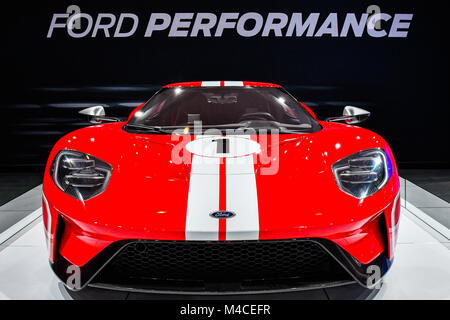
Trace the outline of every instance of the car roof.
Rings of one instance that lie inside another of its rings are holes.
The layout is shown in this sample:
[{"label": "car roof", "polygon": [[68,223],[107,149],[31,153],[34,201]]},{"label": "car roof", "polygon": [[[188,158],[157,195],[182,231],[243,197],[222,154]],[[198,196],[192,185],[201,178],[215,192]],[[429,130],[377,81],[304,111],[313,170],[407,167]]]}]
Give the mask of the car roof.
[{"label": "car roof", "polygon": [[261,82],[247,81],[194,81],[192,82],[182,82],[169,84],[164,86],[164,88],[179,87],[210,87],[231,86],[239,86],[262,87],[282,87],[276,84],[270,83]]}]

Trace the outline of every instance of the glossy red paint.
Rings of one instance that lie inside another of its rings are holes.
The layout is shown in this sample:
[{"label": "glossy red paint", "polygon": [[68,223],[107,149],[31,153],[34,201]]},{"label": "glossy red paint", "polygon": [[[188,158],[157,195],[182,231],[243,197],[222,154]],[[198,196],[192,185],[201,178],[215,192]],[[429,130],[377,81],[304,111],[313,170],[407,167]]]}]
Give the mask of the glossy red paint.
[{"label": "glossy red paint", "polygon": [[164,86],[164,88],[177,87],[200,87],[202,83],[202,81],[194,81],[192,82],[183,82],[168,84]]},{"label": "glossy red paint", "polygon": [[[52,233],[56,230],[57,216],[61,215],[67,224],[59,249],[60,254],[75,265],[82,266],[108,245],[117,240],[132,239],[185,240],[186,211],[190,176],[190,163],[174,164],[170,155],[177,141],[172,141],[170,135],[133,134],[122,130],[124,123],[113,123],[92,126],[72,132],[58,141],[51,152],[45,171],[43,191],[48,200],[52,219]],[[385,249],[378,227],[378,220],[383,212],[390,212],[385,214],[388,226],[398,227],[398,214],[394,215],[396,221],[391,221],[391,209],[399,189],[398,175],[393,155],[387,143],[378,135],[363,128],[342,124],[319,122],[324,128],[316,133],[296,134],[279,134],[277,142],[274,136],[252,136],[252,140],[268,139],[262,150],[262,156],[273,160],[270,165],[265,165],[258,156],[255,164],[259,214],[259,239],[278,239],[318,237],[334,241],[361,263],[369,263]],[[66,195],[53,182],[49,172],[51,163],[57,153],[63,149],[79,150],[94,156],[112,165],[113,172],[106,190],[98,196],[83,202]],[[391,159],[394,167],[393,175],[385,187],[373,195],[363,200],[359,200],[342,192],[337,186],[330,166],[340,159],[359,151],[376,147],[382,148]],[[263,174],[263,170],[270,170],[271,165],[278,165],[278,170],[272,175]]]},{"label": "glossy red paint", "polygon": [[316,120],[317,120],[317,118],[314,112],[307,106],[301,102],[300,103],[300,104],[303,108],[307,110],[310,115]]},{"label": "glossy red paint", "polygon": [[[227,209],[226,202],[226,158],[222,158],[220,163],[219,176],[220,174],[219,181],[219,210],[225,210]],[[219,241],[225,241],[226,239],[226,220],[220,218],[219,222],[219,226],[218,230],[219,234]]]},{"label": "glossy red paint", "polygon": [[131,119],[140,108],[146,104],[144,103],[141,104],[133,110],[130,114],[128,118],[128,121],[131,120]]},{"label": "glossy red paint", "polygon": [[280,85],[271,83],[259,82],[247,81],[243,81],[244,86],[261,87],[281,87]]}]

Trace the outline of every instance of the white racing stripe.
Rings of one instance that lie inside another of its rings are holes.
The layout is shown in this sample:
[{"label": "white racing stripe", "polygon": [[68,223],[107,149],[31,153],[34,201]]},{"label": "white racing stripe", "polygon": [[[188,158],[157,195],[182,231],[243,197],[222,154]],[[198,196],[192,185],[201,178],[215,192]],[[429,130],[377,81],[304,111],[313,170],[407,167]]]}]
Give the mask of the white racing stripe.
[{"label": "white racing stripe", "polygon": [[253,155],[237,158],[228,158],[226,165],[227,178],[226,187],[226,196],[227,210],[234,212],[237,215],[226,221],[226,240],[257,240],[259,237],[259,221],[258,204],[256,183],[254,167]]},{"label": "white racing stripe", "polygon": [[[185,236],[185,240],[218,240],[219,220],[211,217],[209,214],[215,211],[219,210],[219,180],[220,158],[210,158],[204,157],[194,154],[192,160],[187,209]],[[195,139],[206,137],[204,136],[196,136]]]},{"label": "white racing stripe", "polygon": [[[222,154],[211,155],[211,146],[207,143],[201,143],[202,150],[198,150],[198,143],[187,147],[188,150],[208,153],[207,158],[197,154],[193,155],[189,188],[185,235],[186,240],[219,240],[219,219],[209,216],[213,212],[219,210],[220,194],[220,160],[223,156],[227,157],[225,166],[226,174],[226,190],[222,191],[226,193],[226,210],[234,212],[235,216],[225,220],[226,226],[226,240],[255,240],[259,238],[259,219],[255,172],[254,167],[254,159],[252,154],[240,157],[232,157]],[[230,153],[238,152],[241,145],[254,146],[248,143],[250,136],[230,136]],[[195,139],[205,138],[205,136],[199,136]]]},{"label": "white racing stripe", "polygon": [[[259,217],[257,191],[253,153],[260,153],[260,145],[255,141],[251,140],[250,135],[239,135],[233,140],[238,142],[234,144],[234,148],[230,147],[231,151],[237,154],[249,154],[242,157],[228,158],[226,164],[226,173],[227,178],[226,187],[226,200],[227,210],[234,212],[237,215],[226,221],[226,240],[255,240],[259,239]],[[249,141],[257,145],[257,149],[255,151]],[[247,150],[239,150],[243,148]]]},{"label": "white racing stripe", "polygon": [[203,87],[216,86],[220,86],[220,81],[202,81],[201,86]]},{"label": "white racing stripe", "polygon": [[[204,87],[217,86],[221,86],[221,81],[202,81],[201,86]],[[223,85],[226,86],[240,86],[240,87],[244,86],[243,81],[223,81]]]},{"label": "white racing stripe", "polygon": [[243,81],[224,81],[224,86],[241,86],[245,85],[243,83]]}]

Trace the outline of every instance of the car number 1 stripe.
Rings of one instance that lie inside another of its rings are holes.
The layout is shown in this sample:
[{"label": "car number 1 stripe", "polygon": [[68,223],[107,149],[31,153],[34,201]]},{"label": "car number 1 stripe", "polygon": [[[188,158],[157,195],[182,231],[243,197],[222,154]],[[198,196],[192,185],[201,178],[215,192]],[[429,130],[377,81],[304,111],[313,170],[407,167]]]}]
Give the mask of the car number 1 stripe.
[{"label": "car number 1 stripe", "polygon": [[[254,161],[253,153],[244,156],[232,157],[224,157],[222,152],[217,152],[216,156],[204,156],[193,154],[189,186],[185,235],[185,240],[257,240],[259,236],[259,218]],[[240,135],[239,138],[233,137],[230,147],[232,153],[247,145],[250,135]],[[210,213],[218,211],[232,211],[235,215],[228,219],[211,217]],[[211,136],[209,140],[216,146],[217,142],[216,136]],[[202,150],[212,149],[208,143],[203,143]],[[196,139],[206,139],[206,136],[197,136]]]}]

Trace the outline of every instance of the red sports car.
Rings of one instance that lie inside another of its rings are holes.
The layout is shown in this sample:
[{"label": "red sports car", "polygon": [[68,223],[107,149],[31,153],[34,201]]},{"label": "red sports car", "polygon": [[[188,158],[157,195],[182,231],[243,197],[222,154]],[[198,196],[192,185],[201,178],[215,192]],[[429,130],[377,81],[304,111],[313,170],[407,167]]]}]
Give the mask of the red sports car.
[{"label": "red sports car", "polygon": [[384,139],[371,131],[352,125],[366,119],[371,113],[359,108],[346,106],[342,116],[319,121],[311,110],[277,84],[240,81],[202,81],[166,85],[147,102],[136,108],[125,122],[105,115],[104,107],[98,106],[82,110],[95,125],[77,130],[61,138],[52,150],[46,167],[43,188],[43,216],[51,266],[57,275],[70,289],[78,290],[89,284],[97,287],[136,289],[157,292],[215,293],[283,291],[309,287],[343,284],[354,281],[372,289],[388,270],[393,260],[399,221],[399,179],[392,151]]}]

